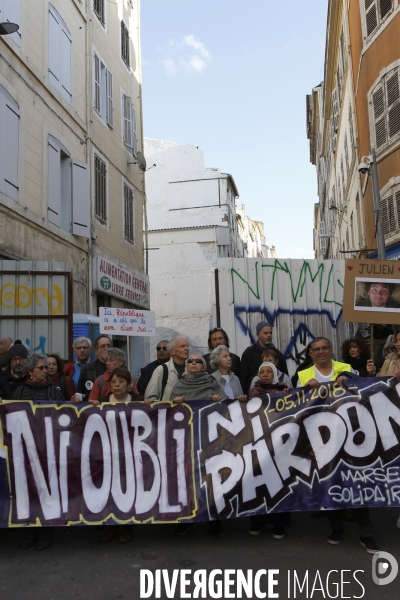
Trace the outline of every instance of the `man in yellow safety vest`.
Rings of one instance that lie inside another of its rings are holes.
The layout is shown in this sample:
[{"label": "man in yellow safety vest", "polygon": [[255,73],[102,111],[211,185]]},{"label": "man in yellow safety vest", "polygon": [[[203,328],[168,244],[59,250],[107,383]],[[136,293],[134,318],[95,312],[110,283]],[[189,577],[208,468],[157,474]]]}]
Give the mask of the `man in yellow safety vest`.
[{"label": "man in yellow safety vest", "polygon": [[299,378],[298,383],[298,387],[310,386],[312,388],[316,388],[322,383],[331,381],[335,381],[339,378],[339,386],[345,377],[339,377],[342,372],[354,372],[350,364],[340,362],[332,359],[332,355],[333,351],[331,342],[327,338],[321,337],[317,337],[312,342],[310,346],[310,355],[313,360],[314,365],[298,373]]}]

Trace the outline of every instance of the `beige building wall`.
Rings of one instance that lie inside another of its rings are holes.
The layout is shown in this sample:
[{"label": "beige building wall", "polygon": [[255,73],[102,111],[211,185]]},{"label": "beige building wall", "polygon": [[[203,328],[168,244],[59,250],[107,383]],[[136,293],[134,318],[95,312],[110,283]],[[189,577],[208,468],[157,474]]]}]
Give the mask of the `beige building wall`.
[{"label": "beige building wall", "polygon": [[[96,7],[104,5],[105,19],[104,27],[93,11],[93,0],[0,0],[1,7],[19,21],[19,35],[0,37],[0,147],[1,163],[13,156],[17,141],[17,163],[16,186],[0,185],[0,258],[66,261],[72,264],[74,312],[97,313],[97,305],[130,306],[130,302],[110,296],[103,290],[100,295],[94,290],[93,255],[103,256],[116,265],[143,277],[143,238],[142,234],[144,175],[137,166],[136,159],[124,143],[122,93],[131,98],[136,116],[137,150],[142,151],[141,83],[140,52],[140,0],[127,0],[118,3],[96,2]],[[48,200],[52,194],[53,171],[49,156],[49,141],[56,139],[67,158],[61,165],[61,210],[70,207],[72,219],[65,217],[64,227],[52,223]],[[70,48],[70,70],[66,60],[60,61],[61,77],[70,72],[69,90],[57,89],[53,83],[51,71],[54,67],[55,56],[50,12],[53,8],[68,31],[69,43],[63,36],[61,43]],[[99,115],[95,107],[95,52],[112,74],[113,126]],[[94,170],[95,154],[105,163],[106,214],[105,223],[96,218],[96,198],[99,189],[95,182]],[[132,225],[129,242],[125,237],[124,182],[132,191]],[[130,68],[121,59],[121,20],[125,21],[129,34]],[[72,222],[79,221],[74,213],[87,205],[86,235],[72,233]],[[11,106],[18,131],[17,140],[7,117]],[[71,164],[72,159],[81,166],[82,180],[75,178]],[[4,179],[5,166],[0,174]]]}]

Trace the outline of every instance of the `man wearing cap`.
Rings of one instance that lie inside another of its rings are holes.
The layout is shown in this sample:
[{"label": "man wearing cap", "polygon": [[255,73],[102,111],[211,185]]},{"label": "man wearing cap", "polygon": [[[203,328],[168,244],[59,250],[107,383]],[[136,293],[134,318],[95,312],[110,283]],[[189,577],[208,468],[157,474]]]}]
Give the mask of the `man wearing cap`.
[{"label": "man wearing cap", "polygon": [[258,374],[258,370],[262,363],[262,354],[266,349],[271,348],[276,352],[278,359],[277,369],[283,373],[288,374],[286,362],[282,353],[276,348],[272,342],[272,335],[273,327],[266,321],[258,323],[256,327],[257,342],[250,346],[244,351],[241,359],[240,372],[240,379],[242,387],[244,393],[247,394],[249,390],[250,384],[254,376]]},{"label": "man wearing cap", "polygon": [[140,369],[140,376],[137,382],[137,388],[140,394],[144,395],[148,384],[150,381],[154,371],[159,366],[166,363],[170,360],[170,354],[168,350],[168,346],[169,342],[166,340],[161,340],[157,345],[156,349],[157,353],[157,360],[150,363],[144,367]]},{"label": "man wearing cap", "polygon": [[4,399],[10,399],[15,389],[26,382],[25,361],[28,356],[28,351],[26,347],[20,340],[16,340],[14,344],[9,349],[8,353],[9,365],[5,370],[0,373],[0,396]]}]

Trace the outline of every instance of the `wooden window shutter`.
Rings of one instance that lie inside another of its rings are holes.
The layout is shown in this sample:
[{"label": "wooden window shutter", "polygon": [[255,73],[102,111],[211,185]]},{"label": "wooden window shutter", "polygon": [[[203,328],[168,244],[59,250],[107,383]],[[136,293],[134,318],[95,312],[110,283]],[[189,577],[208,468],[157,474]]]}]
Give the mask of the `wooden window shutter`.
[{"label": "wooden window shutter", "polygon": [[111,72],[107,68],[106,76],[107,94],[106,92],[107,102],[107,114],[106,116],[107,122],[110,127],[114,127],[114,117],[113,94],[113,77]]},{"label": "wooden window shutter", "polygon": [[393,0],[379,0],[380,16],[381,20],[382,19],[392,10],[393,6]]},{"label": "wooden window shutter", "polygon": [[0,142],[0,191],[10,198],[16,201],[18,200],[18,166],[19,144],[19,108],[17,104],[0,85],[0,129],[1,133]]},{"label": "wooden window shutter", "polygon": [[397,229],[400,229],[400,189],[397,189],[395,192],[395,208],[397,223]]},{"label": "wooden window shutter", "polygon": [[72,179],[72,234],[88,238],[90,237],[90,203],[89,180],[89,169],[87,164],[74,159],[71,161]]},{"label": "wooden window shutter", "polygon": [[388,110],[388,128],[389,138],[392,138],[400,132],[400,100],[399,77],[399,71],[397,68],[394,73],[390,73],[386,81],[386,94]]},{"label": "wooden window shutter", "polygon": [[365,0],[366,27],[367,31],[367,36],[373,33],[373,31],[377,28],[378,24],[377,5],[377,0]]},{"label": "wooden window shutter", "polygon": [[100,59],[95,53],[94,58],[94,106],[95,110],[99,113],[101,112],[101,82],[100,63]]},{"label": "wooden window shutter", "polygon": [[49,5],[49,79],[51,84],[59,91],[61,91],[61,49],[60,44],[61,24],[57,13]]},{"label": "wooden window shutter", "polygon": [[61,93],[64,98],[70,103],[72,99],[71,86],[71,38],[69,33],[65,26],[61,26],[61,38],[60,42],[61,52]]},{"label": "wooden window shutter", "polygon": [[60,227],[61,197],[61,153],[60,148],[55,145],[51,140],[48,143],[48,220],[59,227]]},{"label": "wooden window shutter", "polygon": [[378,149],[386,143],[387,139],[385,109],[384,94],[382,85],[380,85],[372,95],[373,110],[375,126],[375,132],[376,146]]},{"label": "wooden window shutter", "polygon": [[132,112],[132,152],[135,157],[137,157],[137,126],[136,113],[135,108],[131,102]]}]

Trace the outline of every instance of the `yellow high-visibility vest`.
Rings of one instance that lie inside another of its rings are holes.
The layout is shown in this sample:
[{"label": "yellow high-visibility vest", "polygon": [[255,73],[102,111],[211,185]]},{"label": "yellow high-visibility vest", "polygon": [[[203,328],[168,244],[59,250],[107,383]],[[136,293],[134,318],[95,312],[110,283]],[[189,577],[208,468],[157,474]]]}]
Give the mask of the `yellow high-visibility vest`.
[{"label": "yellow high-visibility vest", "polygon": [[[315,365],[302,371],[298,371],[299,382],[300,380],[301,387],[304,387],[310,379],[317,379],[316,376]],[[344,371],[351,371],[351,365],[332,360],[333,366],[333,373],[330,379],[332,381],[336,380],[340,373]]]}]

